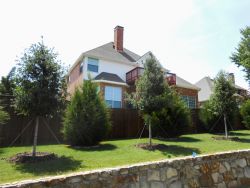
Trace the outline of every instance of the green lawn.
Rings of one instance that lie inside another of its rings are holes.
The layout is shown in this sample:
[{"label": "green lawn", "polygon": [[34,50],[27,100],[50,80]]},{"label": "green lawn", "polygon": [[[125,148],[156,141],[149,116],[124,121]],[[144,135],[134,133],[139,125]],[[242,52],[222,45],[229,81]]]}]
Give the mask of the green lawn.
[{"label": "green lawn", "polygon": [[17,165],[11,164],[4,160],[4,159],[14,155],[14,154],[26,151],[31,151],[31,147],[22,147],[0,148],[0,184],[21,180],[41,177],[51,175],[56,175],[68,173],[75,171],[86,171],[86,170],[123,165],[127,164],[171,158],[179,156],[186,156],[191,155],[194,150],[197,154],[211,153],[230,150],[245,149],[250,148],[250,131],[236,131],[231,134],[241,138],[241,141],[216,141],[211,138],[214,135],[208,134],[204,134],[184,135],[175,140],[167,141],[161,141],[154,138],[153,143],[162,143],[168,145],[168,149],[164,150],[147,151],[142,149],[135,148],[134,145],[137,143],[147,142],[147,139],[134,139],[110,141],[101,142],[101,147],[89,149],[73,149],[63,145],[48,145],[38,146],[38,151],[42,151],[53,152],[59,155],[61,159],[54,161],[42,162],[34,164],[27,164]]}]

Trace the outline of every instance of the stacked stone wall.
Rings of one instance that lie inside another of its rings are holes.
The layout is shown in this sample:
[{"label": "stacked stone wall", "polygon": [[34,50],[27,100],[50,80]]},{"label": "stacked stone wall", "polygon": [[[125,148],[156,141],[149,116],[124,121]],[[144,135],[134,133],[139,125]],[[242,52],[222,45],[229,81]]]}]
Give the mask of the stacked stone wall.
[{"label": "stacked stone wall", "polygon": [[99,188],[103,187],[126,188],[166,188],[164,187],[173,188],[196,188],[200,187],[205,188],[223,188],[230,187],[228,188],[241,187],[250,187],[250,150],[244,150],[242,151],[235,151],[195,157],[186,157],[169,160],[165,160],[154,162],[137,164],[128,166],[85,172],[62,176],[52,177],[30,181],[25,181],[14,184],[5,185],[1,187],[8,188],[20,187],[39,188],[47,187],[54,188]]}]

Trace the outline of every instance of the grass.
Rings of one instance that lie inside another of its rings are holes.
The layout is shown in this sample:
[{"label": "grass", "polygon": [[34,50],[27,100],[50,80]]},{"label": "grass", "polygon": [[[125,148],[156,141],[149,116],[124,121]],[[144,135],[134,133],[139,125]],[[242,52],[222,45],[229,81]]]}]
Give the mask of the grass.
[{"label": "grass", "polygon": [[12,156],[18,153],[26,151],[31,151],[31,146],[27,147],[12,147],[0,148],[0,184],[27,179],[32,179],[52,175],[56,175],[79,171],[83,171],[107,167],[111,167],[141,162],[158,160],[182,156],[190,156],[194,152],[201,154],[211,153],[223,151],[243,149],[250,149],[250,131],[246,130],[242,131],[236,131],[231,134],[239,137],[241,141],[229,141],[223,140],[217,141],[212,139],[213,134],[202,134],[184,135],[177,139],[167,141],[156,139],[153,140],[154,143],[158,143],[165,144],[169,146],[166,150],[159,150],[151,151],[135,148],[134,145],[138,143],[143,143],[147,142],[147,139],[133,139],[109,141],[105,141],[101,143],[100,147],[88,149],[75,149],[62,145],[46,145],[38,146],[38,151],[42,151],[53,152],[60,156],[59,160],[43,162],[32,164],[19,164],[17,165],[11,164],[4,159]]}]

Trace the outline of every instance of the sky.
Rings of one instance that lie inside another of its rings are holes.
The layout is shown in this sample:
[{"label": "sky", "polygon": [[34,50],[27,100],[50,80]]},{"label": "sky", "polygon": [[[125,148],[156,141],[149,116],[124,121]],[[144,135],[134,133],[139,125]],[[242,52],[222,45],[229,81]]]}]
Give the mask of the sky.
[{"label": "sky", "polygon": [[246,88],[250,88],[244,78],[244,72],[230,61],[230,56],[237,46],[241,38],[240,30],[246,26],[250,26],[250,0],[137,0],[88,0],[21,0],[0,0],[0,77],[8,74],[12,67],[16,65],[16,60],[20,59],[25,49],[29,48],[31,44],[41,41],[42,35],[46,45],[54,49],[59,54],[58,58],[68,66],[72,65],[82,52],[89,50],[109,42],[113,41],[114,27],[119,25],[124,27],[124,47],[140,55],[150,51],[154,54],[164,67],[170,70],[191,83],[195,83],[205,76],[215,77],[220,70],[224,70],[235,74],[236,84]]}]

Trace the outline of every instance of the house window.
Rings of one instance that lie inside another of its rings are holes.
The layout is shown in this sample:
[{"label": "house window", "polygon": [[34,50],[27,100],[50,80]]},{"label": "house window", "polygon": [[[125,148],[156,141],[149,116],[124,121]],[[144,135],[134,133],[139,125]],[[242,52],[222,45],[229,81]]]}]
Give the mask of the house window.
[{"label": "house window", "polygon": [[81,74],[83,71],[83,61],[80,65],[79,73]]},{"label": "house window", "polygon": [[98,68],[99,60],[97,59],[92,58],[88,58],[88,62],[87,69],[89,71],[98,73]]},{"label": "house window", "polygon": [[182,100],[184,101],[188,108],[193,109],[197,108],[196,107],[196,97],[192,96],[181,96]]},{"label": "house window", "polygon": [[105,100],[107,104],[110,108],[121,108],[122,102],[122,88],[120,87],[105,86]]}]

